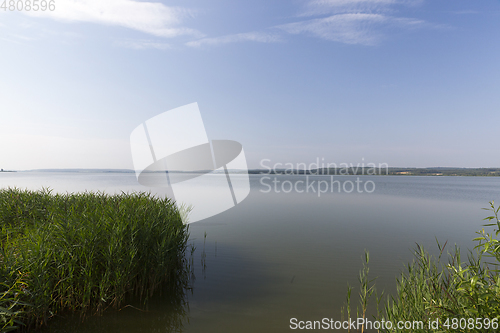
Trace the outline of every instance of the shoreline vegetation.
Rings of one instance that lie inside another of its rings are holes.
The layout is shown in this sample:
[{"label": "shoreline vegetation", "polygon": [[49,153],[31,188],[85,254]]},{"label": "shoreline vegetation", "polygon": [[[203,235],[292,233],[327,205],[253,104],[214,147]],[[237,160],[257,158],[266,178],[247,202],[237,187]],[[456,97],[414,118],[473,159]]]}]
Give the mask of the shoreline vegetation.
[{"label": "shoreline vegetation", "polygon": [[[286,169],[284,168],[248,169],[248,174],[297,175],[361,175],[376,176],[380,175],[399,176],[467,176],[490,177],[500,177],[500,168],[469,168],[447,167],[430,167],[424,168],[402,167],[389,167],[385,164],[377,166],[373,166],[360,164],[355,165],[343,163],[337,167],[305,169],[293,168]],[[53,172],[76,173],[135,173],[135,171],[130,169],[35,169],[37,170],[13,171],[2,171],[5,172]],[[156,171],[146,171],[146,173],[201,173],[214,172],[211,170],[202,170],[190,172],[174,171],[158,170]],[[243,173],[247,170],[240,170],[228,169],[228,173]]]},{"label": "shoreline vegetation", "polygon": [[186,256],[187,243],[189,235],[188,226],[183,223],[179,212],[171,199],[162,199],[146,193],[139,193],[112,195],[90,192],[71,194],[54,194],[49,190],[32,191],[11,188],[0,190],[0,331],[36,329],[47,323],[49,319],[62,313],[75,312],[83,316],[101,313],[108,308],[118,308],[124,305],[124,301],[133,298],[145,301],[159,291],[175,296],[172,301],[182,306],[184,292],[190,288],[191,268]]},{"label": "shoreline vegetation", "polygon": [[[499,207],[495,208],[494,202],[490,202],[490,208],[483,208],[490,211],[494,214],[485,218],[489,223],[484,227],[493,227],[493,231],[488,232],[483,228],[475,233],[479,236],[473,239],[477,244],[474,249],[468,252],[466,261],[462,261],[461,250],[457,246],[445,253],[446,243],[441,245],[437,243],[439,254],[436,258],[418,244],[414,252],[414,261],[406,265],[405,269],[396,280],[396,294],[388,296],[384,303],[383,294],[377,295],[375,280],[368,277],[369,269],[369,253],[365,250],[363,266],[359,275],[359,298],[355,313],[359,321],[354,325],[354,329],[348,328],[347,332],[364,332],[368,329],[386,333],[423,332],[497,332],[500,326],[500,242],[497,237],[500,233]],[[352,314],[351,305],[352,287],[348,285],[346,300],[341,312],[342,321],[350,319]],[[375,314],[369,319],[367,313],[370,298],[375,298]]]}]

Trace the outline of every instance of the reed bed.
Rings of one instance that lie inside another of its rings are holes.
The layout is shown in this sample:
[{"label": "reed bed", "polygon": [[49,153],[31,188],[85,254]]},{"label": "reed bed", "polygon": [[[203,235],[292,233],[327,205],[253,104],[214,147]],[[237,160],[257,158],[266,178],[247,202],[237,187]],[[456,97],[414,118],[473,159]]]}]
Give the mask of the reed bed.
[{"label": "reed bed", "polygon": [[[438,242],[439,256],[432,257],[422,246],[416,246],[414,262],[409,263],[396,281],[397,294],[388,297],[383,308],[379,307],[381,299],[376,297],[377,313],[372,320],[380,322],[389,320],[394,326],[390,328],[381,328],[376,331],[390,333],[417,332],[497,332],[500,328],[500,242],[497,238],[500,233],[499,207],[495,208],[494,203],[490,201],[490,208],[485,208],[494,214],[486,218],[490,223],[483,226],[494,228],[492,232],[487,232],[484,228],[477,232],[478,237],[474,238],[478,245],[467,256],[467,260],[462,262],[461,249],[456,246],[445,254],[446,242],[442,247]],[[368,300],[375,291],[374,280],[368,280],[368,255],[360,275],[360,290],[358,312],[364,318],[368,305]],[[348,287],[346,306],[341,310],[349,316],[352,288]],[[408,327],[398,328],[398,322],[409,323]],[[361,327],[356,330],[347,330],[363,332],[366,327]]]},{"label": "reed bed", "polygon": [[111,195],[100,193],[55,194],[48,190],[34,191],[14,189],[2,189],[0,196],[0,331],[7,331],[23,324],[39,326],[47,322],[49,318],[63,311],[79,311],[82,315],[100,313],[107,308],[121,306],[126,297],[133,296],[145,300],[162,286],[167,285],[174,288],[186,288],[187,275],[185,254],[189,234],[187,225],[183,223],[179,212],[171,200],[157,197],[147,193]]}]

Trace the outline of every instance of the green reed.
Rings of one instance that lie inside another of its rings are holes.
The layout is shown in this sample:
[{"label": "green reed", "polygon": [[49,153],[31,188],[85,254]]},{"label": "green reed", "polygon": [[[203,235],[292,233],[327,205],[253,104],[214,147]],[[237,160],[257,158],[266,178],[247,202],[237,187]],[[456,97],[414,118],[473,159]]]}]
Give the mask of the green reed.
[{"label": "green reed", "polygon": [[15,330],[26,324],[23,321],[26,315],[26,308],[30,306],[30,305],[21,301],[21,297],[26,289],[26,284],[23,280],[23,276],[19,276],[13,283],[8,283],[0,282],[0,332],[7,332]]},{"label": "green reed", "polygon": [[[497,227],[490,233],[482,229],[476,233],[480,236],[473,240],[479,243],[467,256],[467,260],[463,262],[460,250],[457,246],[445,255],[448,261],[444,262],[444,252],[446,243],[442,246],[438,243],[439,255],[435,257],[431,256],[423,247],[418,246],[414,253],[415,257],[414,261],[406,266],[404,271],[396,281],[396,294],[387,298],[383,311],[379,309],[380,299],[377,299],[377,314],[373,319],[379,321],[389,321],[395,326],[390,329],[380,329],[379,331],[392,333],[413,332],[494,332],[500,328],[500,276],[498,266],[500,262],[500,242],[497,238],[500,233],[500,221],[498,215],[500,208],[495,208],[493,201],[487,209],[494,214],[484,219],[495,222],[484,226]],[[362,293],[360,301],[364,315],[367,305],[365,294],[371,296],[365,291],[374,286],[367,284],[368,278],[360,279]],[[402,329],[395,327],[397,322],[422,322],[423,326],[415,326],[410,329],[406,328]],[[368,260],[367,259],[360,277],[366,277]],[[348,293],[347,306],[349,306],[351,290],[349,286]]]},{"label": "green reed", "polygon": [[[156,197],[147,193],[108,195],[102,193],[54,194],[49,190],[33,191],[14,189],[0,190],[0,280],[7,289],[22,282],[22,289],[16,301],[25,304],[18,315],[26,318],[28,324],[41,325],[54,315],[64,310],[79,311],[84,315],[88,313],[100,313],[107,308],[120,306],[127,295],[137,296],[144,300],[151,296],[158,288],[166,283],[185,285],[185,279],[178,279],[179,274],[187,274],[185,257],[188,235],[188,226],[183,223],[179,212],[172,200]],[[6,301],[0,300],[0,309],[9,307],[15,301],[11,300]],[[16,315],[12,314],[9,318],[16,320]]]}]

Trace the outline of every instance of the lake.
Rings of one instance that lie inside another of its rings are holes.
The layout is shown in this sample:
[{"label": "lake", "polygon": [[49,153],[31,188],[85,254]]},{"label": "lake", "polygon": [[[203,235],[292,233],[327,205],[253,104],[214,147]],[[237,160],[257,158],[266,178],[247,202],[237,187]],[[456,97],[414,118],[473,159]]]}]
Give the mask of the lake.
[{"label": "lake", "polygon": [[[250,175],[251,190],[247,199],[231,209],[220,214],[190,225],[191,242],[195,247],[193,288],[183,296],[184,307],[173,306],[168,295],[156,296],[149,303],[146,309],[125,308],[119,311],[110,311],[101,317],[91,317],[81,324],[79,317],[63,316],[55,318],[46,332],[290,332],[290,318],[302,320],[340,319],[340,309],[344,302],[348,283],[356,288],[365,248],[370,252],[370,276],[376,278],[377,289],[390,293],[395,292],[395,279],[406,263],[412,260],[412,250],[418,243],[437,255],[436,239],[443,244],[447,241],[449,251],[455,243],[461,246],[463,255],[474,246],[472,239],[483,224],[482,219],[490,214],[482,209],[492,200],[500,200],[500,178],[483,177],[359,176],[335,176],[341,183],[358,181],[373,182],[374,187],[363,193],[333,190],[323,194],[306,190],[306,175]],[[51,173],[19,172],[15,173],[0,173],[0,187],[14,186],[33,189],[49,187],[58,192],[72,192],[88,190],[112,193],[123,191],[151,191],[160,195],[166,193],[161,189],[144,187],[138,184],[133,173]],[[309,181],[332,180],[329,176],[309,176]],[[285,181],[297,186],[288,193],[288,187],[281,187]],[[277,193],[272,182],[275,178],[279,184]]]}]

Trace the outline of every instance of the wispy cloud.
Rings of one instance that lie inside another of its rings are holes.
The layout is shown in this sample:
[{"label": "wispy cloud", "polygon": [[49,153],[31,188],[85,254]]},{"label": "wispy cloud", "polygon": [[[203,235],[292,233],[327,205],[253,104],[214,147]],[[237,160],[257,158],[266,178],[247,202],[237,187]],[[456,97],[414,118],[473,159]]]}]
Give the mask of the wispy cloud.
[{"label": "wispy cloud", "polygon": [[380,34],[373,29],[375,25],[383,24],[387,20],[385,16],[377,14],[342,14],[331,16],[324,18],[308,20],[294,23],[286,24],[278,27],[291,34],[299,34],[304,33],[314,35],[323,39],[351,44],[360,44],[373,45],[381,38]]},{"label": "wispy cloud", "polygon": [[326,14],[347,13],[356,13],[365,12],[363,13],[385,12],[392,11],[396,5],[401,5],[410,6],[417,5],[423,2],[423,0],[311,0],[306,2],[303,10],[300,16],[305,16]]},{"label": "wispy cloud", "polygon": [[307,35],[331,41],[349,44],[376,45],[396,30],[411,30],[426,27],[439,27],[420,19],[405,17],[399,15],[401,7],[415,6],[420,4],[425,0],[304,0],[298,11],[295,22],[268,27],[266,32],[253,32],[234,34],[218,37],[198,39],[185,44],[191,47],[199,47],[205,45],[218,45],[239,42],[250,41],[268,43],[286,40],[289,35]]},{"label": "wispy cloud", "polygon": [[39,17],[46,17],[58,20],[71,21],[88,22],[120,26],[140,31],[149,34],[162,37],[174,37],[180,35],[189,35],[202,36],[198,31],[184,27],[179,27],[183,19],[193,16],[193,13],[189,10],[177,7],[169,7],[157,2],[145,2],[130,0],[66,0],[56,2],[56,10],[23,12],[28,15]]},{"label": "wispy cloud", "polygon": [[116,46],[140,50],[147,49],[154,49],[163,50],[172,48],[173,47],[169,44],[157,41],[149,40],[128,40],[126,41],[120,41],[115,43]]},{"label": "wispy cloud", "polygon": [[342,13],[385,11],[389,8],[390,5],[394,5],[397,0],[312,0],[306,2],[303,10],[298,16],[307,16],[322,15]]},{"label": "wispy cloud", "polygon": [[279,34],[275,33],[253,32],[244,33],[234,34],[219,37],[209,38],[205,38],[190,42],[186,43],[187,46],[194,47],[199,47],[205,45],[215,45],[232,43],[237,42],[249,41],[265,43],[269,43],[278,42],[282,40]]},{"label": "wispy cloud", "polygon": [[355,13],[357,14],[340,14],[334,15],[324,18],[313,19],[282,25],[277,27],[291,34],[309,34],[323,39],[350,44],[376,45],[384,36],[383,30],[389,27],[417,27],[426,23],[420,20],[407,18],[397,18],[380,14]]},{"label": "wispy cloud", "polygon": [[278,26],[276,27],[290,34],[303,34],[318,37],[326,40],[350,44],[375,45],[385,38],[393,29],[413,29],[431,25],[422,20],[398,16],[398,6],[414,6],[420,4],[424,0],[310,0],[305,2],[297,17],[303,20]]}]

